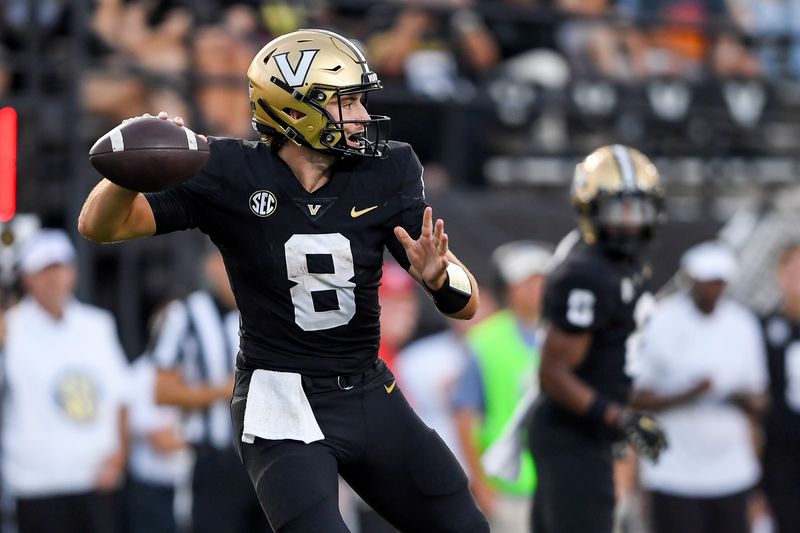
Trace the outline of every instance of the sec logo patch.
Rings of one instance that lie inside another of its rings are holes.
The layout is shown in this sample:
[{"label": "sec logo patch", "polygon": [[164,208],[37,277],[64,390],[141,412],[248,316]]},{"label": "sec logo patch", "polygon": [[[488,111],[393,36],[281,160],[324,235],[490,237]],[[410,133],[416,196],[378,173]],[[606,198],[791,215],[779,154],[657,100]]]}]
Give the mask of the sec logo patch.
[{"label": "sec logo patch", "polygon": [[249,199],[249,205],[252,212],[259,217],[267,217],[274,213],[277,208],[277,200],[275,196],[271,191],[265,190],[259,190],[252,194]]}]

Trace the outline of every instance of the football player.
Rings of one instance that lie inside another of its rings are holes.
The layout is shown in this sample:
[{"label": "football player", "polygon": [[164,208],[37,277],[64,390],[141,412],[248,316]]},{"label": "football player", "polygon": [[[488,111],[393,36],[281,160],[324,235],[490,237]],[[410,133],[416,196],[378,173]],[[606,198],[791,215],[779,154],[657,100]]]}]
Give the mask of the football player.
[{"label": "football player", "polygon": [[777,279],[782,298],[779,306],[762,319],[768,359],[770,403],[763,422],[765,440],[763,474],[763,485],[779,532],[796,531],[800,528],[800,460],[800,359],[800,241],[793,240],[783,247],[778,257],[777,270]]},{"label": "football player", "polygon": [[545,292],[543,313],[547,329],[543,343],[539,373],[541,393],[531,412],[529,427],[529,445],[537,464],[538,484],[533,503],[532,526],[535,533],[608,533],[612,531],[614,497],[612,444],[624,436],[642,453],[655,459],[666,444],[663,433],[651,417],[627,409],[630,381],[624,370],[626,341],[635,328],[634,311],[649,276],[639,258],[644,245],[651,239],[660,217],[662,200],[658,174],[652,162],[635,149],[620,145],[604,146],[590,154],[576,167],[571,191],[572,201],[578,212],[580,239],[549,276]]},{"label": "football player", "polygon": [[382,87],[357,47],[344,37],[324,30],[302,30],[273,39],[256,55],[248,71],[253,125],[263,136],[262,142],[211,138],[209,163],[188,182],[162,193],[137,194],[102,180],[88,197],[79,220],[80,233],[95,241],[118,241],[196,227],[207,234],[222,252],[241,313],[241,343],[231,409],[239,452],[272,527],[278,532],[348,531],[339,513],[337,475],[341,475],[367,502],[397,528],[404,531],[485,532],[489,527],[470,494],[466,476],[442,440],[413,413],[390,372],[377,357],[379,341],[378,289],[385,248],[428,291],[439,311],[452,318],[469,319],[478,306],[478,288],[471,274],[450,251],[442,219],[434,221],[425,200],[420,162],[409,145],[387,140],[385,128],[390,119],[367,114],[366,95]]}]

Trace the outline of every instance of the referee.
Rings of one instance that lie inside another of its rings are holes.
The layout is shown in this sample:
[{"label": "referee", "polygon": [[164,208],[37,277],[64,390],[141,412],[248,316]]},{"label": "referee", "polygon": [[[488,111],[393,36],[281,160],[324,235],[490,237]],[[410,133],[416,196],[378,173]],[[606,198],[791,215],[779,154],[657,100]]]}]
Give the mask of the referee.
[{"label": "referee", "polygon": [[250,481],[233,448],[233,432],[230,419],[229,404],[233,386],[233,375],[238,345],[239,317],[220,253],[213,249],[204,259],[204,271],[209,290],[195,291],[184,300],[172,302],[167,306],[162,328],[154,345],[153,357],[158,368],[156,382],[156,403],[179,406],[184,409],[186,438],[191,443],[195,457],[192,479],[192,533],[254,533],[271,530],[261,510]]}]

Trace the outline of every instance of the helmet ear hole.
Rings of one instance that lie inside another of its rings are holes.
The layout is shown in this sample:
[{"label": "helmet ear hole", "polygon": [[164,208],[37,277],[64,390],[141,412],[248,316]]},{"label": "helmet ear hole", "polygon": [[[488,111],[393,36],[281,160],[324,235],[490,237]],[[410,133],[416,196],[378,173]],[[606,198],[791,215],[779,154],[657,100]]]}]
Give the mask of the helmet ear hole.
[{"label": "helmet ear hole", "polygon": [[298,110],[286,107],[288,108],[283,108],[283,112],[290,117],[295,121],[301,120],[307,116],[306,114]]}]

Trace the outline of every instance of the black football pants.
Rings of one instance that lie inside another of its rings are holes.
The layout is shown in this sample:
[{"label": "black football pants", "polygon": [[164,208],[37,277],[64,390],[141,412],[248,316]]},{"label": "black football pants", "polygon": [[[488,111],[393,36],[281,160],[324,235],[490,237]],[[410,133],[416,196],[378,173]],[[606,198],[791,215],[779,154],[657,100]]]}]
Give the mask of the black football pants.
[{"label": "black football pants", "polygon": [[348,532],[338,509],[338,472],[365,501],[395,527],[404,532],[481,533],[489,531],[488,524],[471,495],[466,476],[453,455],[438,435],[421,421],[411,409],[385,365],[380,361],[363,374],[339,381],[335,378],[303,378],[304,389],[325,439],[308,444],[291,440],[271,441],[257,438],[253,444],[242,443],[243,419],[251,372],[238,370],[231,407],[235,437],[241,457],[272,527],[277,533],[314,532]]},{"label": "black football pants", "polygon": [[771,439],[768,433],[764,454],[763,477],[763,486],[777,525],[777,533],[800,533],[800,444],[793,442],[781,442],[776,439]]},{"label": "black football pants", "polygon": [[119,493],[115,492],[94,492],[33,498],[19,498],[16,503],[17,524],[19,533],[113,533],[120,532],[118,503]]},{"label": "black football pants", "polygon": [[537,472],[537,486],[533,501],[531,522],[533,533],[611,533],[613,528],[613,515],[615,502],[611,443],[584,433],[578,428],[543,423],[534,416],[533,422],[529,427],[529,447],[536,462]]}]

